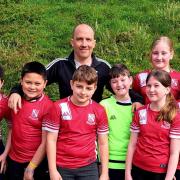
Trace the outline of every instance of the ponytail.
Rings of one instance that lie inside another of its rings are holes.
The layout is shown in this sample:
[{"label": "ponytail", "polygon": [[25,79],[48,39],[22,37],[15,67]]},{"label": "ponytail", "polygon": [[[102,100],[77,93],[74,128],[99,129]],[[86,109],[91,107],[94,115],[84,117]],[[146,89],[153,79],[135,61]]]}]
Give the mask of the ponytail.
[{"label": "ponytail", "polygon": [[157,120],[159,121],[163,120],[168,122],[171,123],[176,115],[177,111],[178,111],[177,108],[177,103],[174,97],[171,93],[170,93],[166,95],[166,102],[165,104],[160,111],[159,116],[158,114]]}]

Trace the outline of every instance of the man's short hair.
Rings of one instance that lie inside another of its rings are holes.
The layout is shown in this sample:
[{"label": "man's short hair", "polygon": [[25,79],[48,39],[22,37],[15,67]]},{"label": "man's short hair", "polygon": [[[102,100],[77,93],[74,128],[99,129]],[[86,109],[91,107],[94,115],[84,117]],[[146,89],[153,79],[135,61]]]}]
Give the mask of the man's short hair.
[{"label": "man's short hair", "polygon": [[116,78],[120,76],[120,75],[125,76],[126,76],[130,77],[131,75],[129,69],[123,64],[116,64],[114,65],[113,65],[109,72],[109,80],[113,79],[111,78]]},{"label": "man's short hair", "polygon": [[34,61],[26,63],[22,69],[21,74],[21,78],[22,78],[28,73],[36,73],[42,76],[44,80],[47,80],[47,74],[45,66],[39,62]]},{"label": "man's short hair", "polygon": [[98,76],[96,70],[94,68],[87,65],[82,65],[78,67],[74,73],[72,79],[73,82],[76,81],[82,82],[83,81],[87,83],[89,85],[93,84],[93,83],[97,84],[98,78]]}]

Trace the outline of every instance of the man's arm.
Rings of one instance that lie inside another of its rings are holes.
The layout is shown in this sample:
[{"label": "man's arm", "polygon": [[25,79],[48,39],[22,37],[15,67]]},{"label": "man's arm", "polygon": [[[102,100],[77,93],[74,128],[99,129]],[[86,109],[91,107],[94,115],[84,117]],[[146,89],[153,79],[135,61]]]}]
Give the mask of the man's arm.
[{"label": "man's arm", "polygon": [[100,180],[106,180],[110,179],[108,177],[108,163],[109,159],[108,144],[108,135],[106,134],[98,134],[98,144],[100,157],[101,165],[101,169],[102,167],[101,171]]}]

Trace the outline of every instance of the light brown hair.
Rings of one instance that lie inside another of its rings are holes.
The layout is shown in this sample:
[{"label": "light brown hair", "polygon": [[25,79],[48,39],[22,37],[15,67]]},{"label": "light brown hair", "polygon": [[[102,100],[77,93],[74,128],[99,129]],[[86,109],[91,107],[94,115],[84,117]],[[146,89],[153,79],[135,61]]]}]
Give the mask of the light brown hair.
[{"label": "light brown hair", "polygon": [[83,82],[82,81],[87,83],[88,85],[95,84],[93,83],[97,84],[98,78],[98,76],[96,70],[94,68],[87,65],[81,65],[81,66],[77,68],[73,75],[72,79],[73,83],[75,81]]},{"label": "light brown hair", "polygon": [[[177,104],[175,99],[173,95],[172,95],[170,91],[166,96],[166,102],[165,104],[160,111],[160,112],[157,118],[158,121],[164,120],[170,123],[172,122],[177,112]],[[171,78],[168,72],[167,72],[163,70],[153,70],[148,76],[146,80],[146,83],[148,83],[148,82],[151,77],[153,77],[158,81],[165,87],[171,87]]]}]

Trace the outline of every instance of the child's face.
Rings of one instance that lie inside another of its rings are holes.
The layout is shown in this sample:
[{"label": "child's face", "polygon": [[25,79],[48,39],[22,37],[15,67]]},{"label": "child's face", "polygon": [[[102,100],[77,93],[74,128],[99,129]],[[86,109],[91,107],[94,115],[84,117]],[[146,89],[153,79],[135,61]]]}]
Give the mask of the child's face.
[{"label": "child's face", "polygon": [[0,79],[0,91],[4,83],[4,80]]},{"label": "child's face", "polygon": [[119,75],[119,77],[113,78],[110,80],[110,84],[112,89],[116,96],[117,97],[123,100],[124,98],[124,100],[129,97],[129,90],[132,84],[132,79],[131,75],[130,77],[126,75]]},{"label": "child's face", "polygon": [[151,76],[147,83],[146,89],[146,93],[148,97],[151,102],[161,103],[164,104],[166,99],[166,95],[170,93],[170,87],[164,87],[156,78],[152,76],[152,78]]},{"label": "child's face", "polygon": [[27,73],[21,80],[22,89],[27,99],[28,100],[41,96],[46,85],[47,81],[44,80],[42,76],[42,75],[35,73]]},{"label": "child's face", "polygon": [[88,85],[86,82],[82,81],[83,82],[77,81],[71,81],[70,84],[71,84],[71,88],[73,92],[73,94],[71,98],[72,102],[77,105],[83,106],[88,105],[89,101],[92,97],[96,89],[96,85],[95,83]]},{"label": "child's face", "polygon": [[152,50],[151,58],[152,64],[155,69],[168,70],[170,65],[170,61],[173,57],[173,52],[170,51],[170,47],[169,46],[166,42],[160,41]]}]

